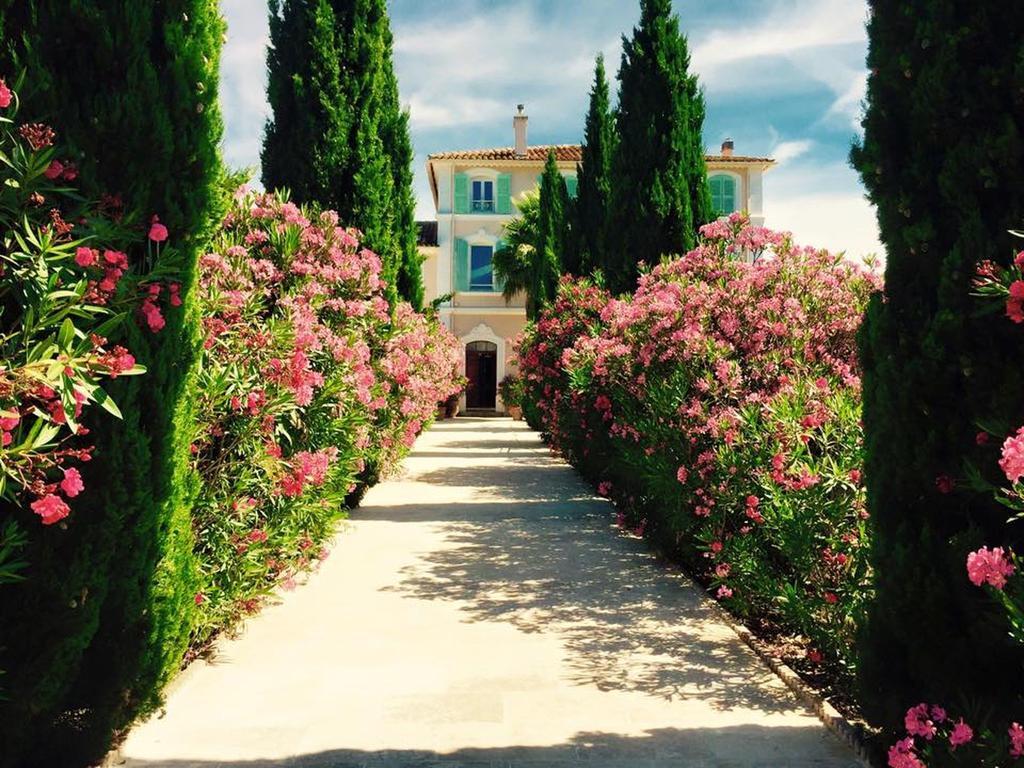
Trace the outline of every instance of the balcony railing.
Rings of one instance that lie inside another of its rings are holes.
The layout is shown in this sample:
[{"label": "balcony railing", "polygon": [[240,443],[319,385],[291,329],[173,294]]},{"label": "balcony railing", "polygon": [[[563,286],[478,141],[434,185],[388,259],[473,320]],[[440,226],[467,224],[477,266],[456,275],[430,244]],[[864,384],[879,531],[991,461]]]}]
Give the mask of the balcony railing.
[{"label": "balcony railing", "polygon": [[493,213],[495,209],[494,200],[473,200],[471,208],[472,212],[477,213]]}]

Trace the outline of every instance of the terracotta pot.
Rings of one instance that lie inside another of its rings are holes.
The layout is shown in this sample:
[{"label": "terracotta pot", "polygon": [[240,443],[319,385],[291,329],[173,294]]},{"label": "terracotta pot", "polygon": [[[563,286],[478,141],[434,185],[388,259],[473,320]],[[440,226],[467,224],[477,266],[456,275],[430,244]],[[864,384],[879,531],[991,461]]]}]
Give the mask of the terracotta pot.
[{"label": "terracotta pot", "polygon": [[506,407],[508,414],[515,420],[520,422],[523,418],[523,411],[521,407],[516,405],[510,405]]}]

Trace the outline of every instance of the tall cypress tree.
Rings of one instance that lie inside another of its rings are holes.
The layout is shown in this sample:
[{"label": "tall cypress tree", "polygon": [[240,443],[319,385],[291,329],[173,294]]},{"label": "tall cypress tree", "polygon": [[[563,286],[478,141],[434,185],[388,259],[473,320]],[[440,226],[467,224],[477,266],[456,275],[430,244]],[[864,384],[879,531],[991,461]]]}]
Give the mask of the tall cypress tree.
[{"label": "tall cypress tree", "polygon": [[678,18],[671,11],[671,0],[641,0],[641,20],[631,39],[624,39],[617,120],[619,141],[613,157],[607,267],[609,287],[615,292],[634,289],[640,261],[655,265],[663,255],[687,251],[696,245],[699,227],[713,218],[702,143],[704,104],[696,76],[689,73],[690,57],[686,38],[680,32]]},{"label": "tall cypress tree", "polygon": [[191,295],[197,259],[219,217],[220,131],[217,91],[223,25],[215,0],[167,0],[161,3],[111,2],[104,0],[0,0],[5,37],[0,45],[0,70],[29,72],[22,98],[22,114],[51,122],[76,155],[84,191],[92,197],[113,193],[145,217],[157,213],[170,232],[176,250],[166,249],[154,269],[181,280],[185,307],[167,314],[167,325],[158,335],[140,331],[130,322],[127,344],[149,371],[147,376],[115,382],[111,393],[125,415],[123,421],[103,420],[92,433],[98,456],[87,467],[86,487],[65,530],[31,528],[28,580],[0,591],[0,662],[9,698],[0,717],[0,765],[68,765],[102,756],[112,733],[155,704],[160,686],[178,667],[189,636],[195,584],[189,511],[195,486],[189,468],[193,374],[199,322]]},{"label": "tall cypress tree", "polygon": [[418,229],[415,216],[416,202],[413,186],[413,165],[414,156],[409,127],[410,116],[408,111],[401,108],[397,78],[394,73],[392,60],[393,40],[389,27],[385,35],[384,101],[383,105],[382,138],[392,171],[395,238],[400,260],[397,277],[397,293],[418,309],[423,308],[424,288],[422,274],[422,261],[418,247]]},{"label": "tall cypress tree", "polygon": [[1024,655],[1007,637],[1006,618],[985,593],[968,582],[964,565],[967,552],[983,543],[1023,544],[1024,526],[1006,525],[1007,513],[987,492],[976,492],[962,479],[952,491],[936,477],[960,477],[973,465],[993,484],[1000,483],[997,447],[976,446],[975,435],[981,425],[1004,433],[1024,422],[1024,334],[1001,314],[981,313],[971,291],[977,264],[986,259],[1006,266],[1015,248],[1008,230],[1024,221],[1024,97],[1020,62],[1024,59],[1024,15],[1008,13],[1002,0],[873,1],[870,25],[869,82],[863,141],[851,154],[874,203],[887,252],[885,291],[869,308],[862,336],[868,503],[874,531],[872,554],[877,592],[862,639],[861,684],[870,715],[894,727],[907,707],[921,701],[968,703],[973,709],[963,713],[974,724],[983,712],[997,713],[1008,721],[1022,716]]},{"label": "tall cypress tree", "polygon": [[536,314],[556,297],[558,283],[563,271],[563,256],[567,248],[568,233],[566,210],[569,202],[566,183],[558,167],[553,148],[548,155],[541,181],[540,190],[536,258],[530,304]]},{"label": "tall cypress tree", "polygon": [[592,273],[596,269],[606,270],[605,234],[611,186],[611,162],[616,139],[614,116],[611,110],[609,88],[603,55],[599,55],[596,62],[594,79],[586,121],[581,163],[578,167],[578,195],[576,203],[575,228],[580,256],[580,269],[585,274]]},{"label": "tall cypress tree", "polygon": [[288,187],[298,202],[316,201],[338,211],[344,221],[363,230],[366,244],[379,253],[393,298],[400,286],[404,296],[418,305],[422,300],[411,171],[412,151],[408,131],[408,117],[400,108],[392,61],[392,38],[384,0],[271,0],[268,99],[274,113],[266,128],[262,157],[264,184],[269,188]]}]

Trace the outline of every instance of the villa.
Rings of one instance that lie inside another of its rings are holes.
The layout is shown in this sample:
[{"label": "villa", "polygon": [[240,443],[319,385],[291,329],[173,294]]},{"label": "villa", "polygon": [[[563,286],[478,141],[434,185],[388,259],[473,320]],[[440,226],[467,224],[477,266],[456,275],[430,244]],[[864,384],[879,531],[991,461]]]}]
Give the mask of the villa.
[{"label": "villa", "polygon": [[[526,325],[525,296],[521,294],[508,303],[502,295],[503,286],[491,268],[492,253],[501,246],[502,227],[516,215],[514,200],[524,192],[536,188],[550,150],[554,151],[559,168],[565,178],[570,196],[576,195],[578,166],[582,159],[581,145],[528,146],[527,141],[528,118],[521,105],[513,119],[514,147],[443,152],[428,156],[427,172],[436,212],[436,221],[421,223],[420,238],[426,301],[451,296],[439,306],[442,321],[459,338],[465,353],[465,373],[470,382],[460,404],[460,411],[500,412],[504,410],[496,384],[513,369],[512,341]],[[725,140],[719,154],[706,157],[713,204],[720,215],[745,210],[754,224],[764,225],[762,177],[775,163],[771,158],[734,155],[732,140]]]}]

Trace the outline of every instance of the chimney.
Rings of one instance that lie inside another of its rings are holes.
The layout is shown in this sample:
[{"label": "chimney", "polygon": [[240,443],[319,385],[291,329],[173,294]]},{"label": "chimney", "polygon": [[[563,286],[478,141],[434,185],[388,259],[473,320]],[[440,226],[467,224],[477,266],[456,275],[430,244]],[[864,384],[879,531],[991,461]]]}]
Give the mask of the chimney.
[{"label": "chimney", "polygon": [[517,158],[525,158],[527,153],[527,137],[528,117],[524,112],[524,104],[517,104],[518,113],[514,116],[515,154]]},{"label": "chimney", "polygon": [[733,154],[734,146],[734,142],[732,138],[726,138],[721,147],[721,155],[724,157],[731,157]]}]

